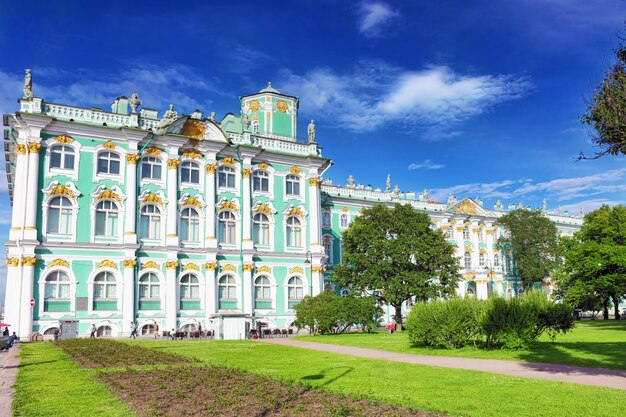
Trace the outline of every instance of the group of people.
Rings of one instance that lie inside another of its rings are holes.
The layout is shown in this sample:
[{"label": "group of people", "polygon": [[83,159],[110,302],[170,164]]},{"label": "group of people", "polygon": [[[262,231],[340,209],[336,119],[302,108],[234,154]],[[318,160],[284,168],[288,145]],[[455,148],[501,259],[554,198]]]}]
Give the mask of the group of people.
[{"label": "group of people", "polygon": [[10,333],[8,327],[5,327],[4,331],[2,333],[3,338],[7,337],[6,338],[0,345],[0,350],[7,350],[15,344],[19,339],[16,334],[16,332],[14,332],[10,336]]}]

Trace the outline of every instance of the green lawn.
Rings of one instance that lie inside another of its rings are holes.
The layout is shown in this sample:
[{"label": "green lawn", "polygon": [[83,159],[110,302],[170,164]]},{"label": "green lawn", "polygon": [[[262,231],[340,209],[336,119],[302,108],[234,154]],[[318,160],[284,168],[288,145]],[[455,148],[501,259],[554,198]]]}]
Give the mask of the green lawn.
[{"label": "green lawn", "polygon": [[134,415],[127,406],[118,399],[102,384],[90,377],[95,372],[82,369],[68,358],[62,351],[49,342],[44,343],[25,343],[20,346],[20,356],[21,360],[17,377],[13,407],[15,416],[35,417],[42,416],[129,416]]},{"label": "green lawn", "polygon": [[369,334],[357,333],[339,335],[309,336],[298,336],[296,339],[314,342],[344,345],[386,350],[406,353],[510,360],[549,363],[558,363],[590,367],[596,367],[626,370],[626,320],[616,321],[586,321],[578,322],[576,327],[571,333],[557,336],[555,342],[551,342],[545,334],[533,349],[515,351],[498,349],[494,350],[485,350],[476,348],[450,349],[436,349],[424,347],[410,347],[407,331],[391,335],[385,332]]},{"label": "green lawn", "polygon": [[367,397],[376,400],[459,416],[615,416],[615,410],[623,409],[626,404],[626,391],[498,375],[480,372],[432,367],[366,359],[251,341],[129,341],[151,348],[193,357],[204,363],[219,364],[272,378],[305,384],[344,394]]}]

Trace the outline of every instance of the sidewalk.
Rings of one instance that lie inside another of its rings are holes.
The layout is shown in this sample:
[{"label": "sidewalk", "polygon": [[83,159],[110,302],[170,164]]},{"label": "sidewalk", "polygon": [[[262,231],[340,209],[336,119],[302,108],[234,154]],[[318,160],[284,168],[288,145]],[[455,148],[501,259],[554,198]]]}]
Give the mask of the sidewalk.
[{"label": "sidewalk", "polygon": [[334,353],[343,354],[366,358],[433,366],[471,370],[510,375],[527,378],[533,378],[613,388],[626,390],[626,371],[571,366],[567,365],[521,362],[502,360],[481,359],[424,355],[400,353],[373,349],[300,341],[287,338],[268,338],[259,340],[266,343],[271,343]]},{"label": "sidewalk", "polygon": [[12,387],[15,383],[18,370],[19,360],[17,357],[20,347],[20,343],[17,343],[7,351],[0,352],[0,404],[3,404],[0,408],[0,417],[10,417],[12,413],[12,400],[14,391],[13,391]]}]

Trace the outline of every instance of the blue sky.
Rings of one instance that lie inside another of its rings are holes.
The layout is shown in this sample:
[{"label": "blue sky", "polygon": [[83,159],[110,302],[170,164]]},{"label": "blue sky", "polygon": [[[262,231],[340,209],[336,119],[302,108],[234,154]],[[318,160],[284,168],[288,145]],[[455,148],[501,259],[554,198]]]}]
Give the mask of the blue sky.
[{"label": "blue sky", "polygon": [[[387,174],[404,191],[430,190],[431,196],[443,201],[451,191],[458,197],[480,197],[490,207],[498,197],[506,206],[510,203],[539,206],[545,197],[550,208],[561,207],[577,214],[581,207],[589,211],[603,203],[623,204],[626,187],[626,167],[622,157],[607,157],[596,161],[575,162],[578,152],[594,153],[589,138],[577,119],[584,111],[583,98],[589,96],[608,62],[626,17],[626,4],[623,0],[399,1],[348,1],[200,2],[192,7],[172,2],[22,2],[0,0],[0,97],[0,113],[15,112],[25,68],[32,68],[35,95],[52,102],[107,108],[115,97],[137,91],[146,106],[164,111],[171,102],[180,113],[199,109],[222,116],[238,109],[237,96],[258,91],[270,81],[282,92],[301,97],[299,134],[304,137],[309,119],[316,119],[318,141],[335,164],[326,175],[341,184],[351,173],[358,183],[383,188]],[[0,236],[7,236],[10,219],[5,180],[0,180]],[[7,269],[0,269],[0,292]]]}]

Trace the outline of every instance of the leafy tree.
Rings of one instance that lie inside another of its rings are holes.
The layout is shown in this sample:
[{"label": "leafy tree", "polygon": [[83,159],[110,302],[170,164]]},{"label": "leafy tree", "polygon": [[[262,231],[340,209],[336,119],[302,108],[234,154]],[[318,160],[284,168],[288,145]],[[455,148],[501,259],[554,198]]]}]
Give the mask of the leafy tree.
[{"label": "leafy tree", "polygon": [[607,69],[604,78],[597,86],[590,99],[586,101],[586,112],[581,118],[581,122],[591,128],[592,143],[602,149],[590,158],[581,153],[578,159],[596,159],[608,154],[613,155],[626,154],[626,46],[621,38],[620,46],[615,51],[615,63]]},{"label": "leafy tree", "polygon": [[619,310],[619,302],[626,292],[626,207],[620,206],[610,207],[605,205],[586,215],[581,230],[576,233],[564,253],[564,264],[561,272],[566,276],[558,282],[567,297],[577,298],[581,301],[596,302],[598,298],[602,300],[605,319],[608,319],[609,306],[613,304],[616,319],[620,317]]},{"label": "leafy tree", "polygon": [[335,266],[331,279],[343,288],[352,288],[355,292],[374,294],[379,302],[389,304],[395,308],[395,320],[400,330],[402,323],[401,304],[415,296],[419,301],[453,294],[460,278],[458,271],[458,261],[453,255],[453,248],[446,240],[441,232],[431,228],[431,221],[427,214],[419,212],[408,205],[396,204],[393,209],[381,204],[365,210],[361,216],[357,217],[343,234],[344,248],[343,264]]},{"label": "leafy tree", "polygon": [[510,244],[515,262],[517,275],[527,286],[540,282],[546,277],[550,275],[558,265],[557,251],[558,247],[558,234],[556,225],[540,212],[523,209],[514,210],[499,218],[498,222],[506,227],[510,232],[499,239],[499,244]]}]

